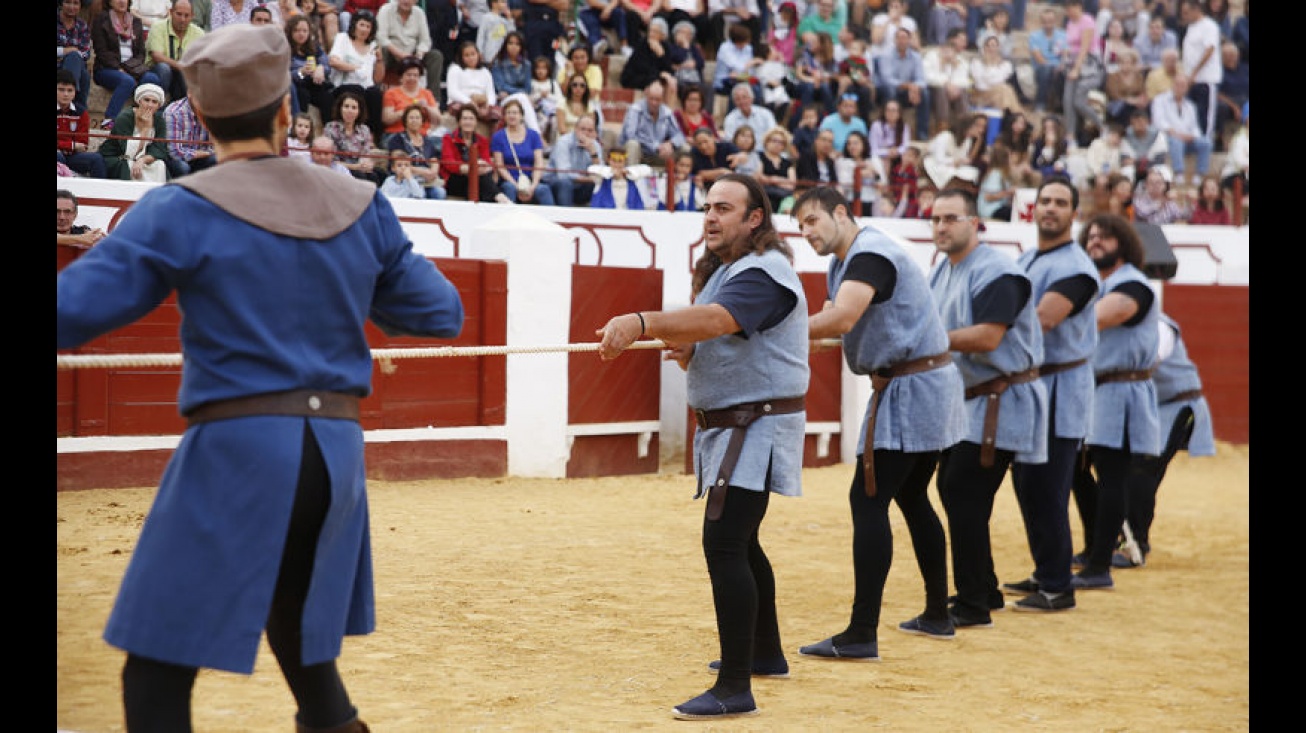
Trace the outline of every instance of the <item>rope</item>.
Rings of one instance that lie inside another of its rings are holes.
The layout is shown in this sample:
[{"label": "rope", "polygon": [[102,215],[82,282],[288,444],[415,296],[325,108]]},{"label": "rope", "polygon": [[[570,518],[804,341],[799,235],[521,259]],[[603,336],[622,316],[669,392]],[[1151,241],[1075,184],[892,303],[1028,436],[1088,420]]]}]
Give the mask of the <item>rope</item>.
[{"label": "rope", "polygon": [[[377,349],[372,350],[372,359],[387,362],[397,359],[420,358],[436,358],[462,356],[472,357],[517,354],[594,352],[601,346],[598,342],[569,344],[558,346],[508,346],[436,347]],[[57,369],[141,367],[182,366],[183,354],[153,353],[133,354],[57,354]],[[664,342],[657,340],[640,340],[631,344],[628,348],[641,350],[666,348]],[[819,342],[824,345],[839,345],[840,341],[836,339],[826,339]]]}]

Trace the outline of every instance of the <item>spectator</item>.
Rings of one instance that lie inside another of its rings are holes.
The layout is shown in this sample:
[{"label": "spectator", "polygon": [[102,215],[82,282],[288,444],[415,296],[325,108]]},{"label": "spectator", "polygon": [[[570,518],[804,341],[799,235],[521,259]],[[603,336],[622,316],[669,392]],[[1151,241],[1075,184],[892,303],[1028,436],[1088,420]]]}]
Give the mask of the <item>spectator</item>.
[{"label": "spectator", "polygon": [[371,12],[375,18],[383,5],[387,4],[390,0],[343,0],[339,21],[339,26],[343,28],[349,28],[353,15],[360,11],[365,10]]},{"label": "spectator", "polygon": [[1130,221],[1134,221],[1135,215],[1133,205],[1133,193],[1134,187],[1133,180],[1123,174],[1115,174],[1110,176],[1108,184],[1110,192],[1106,212],[1110,213]]},{"label": "spectator", "polygon": [[1225,202],[1225,194],[1218,176],[1211,174],[1202,177],[1198,186],[1188,223],[1196,225],[1220,225],[1227,226],[1232,224],[1230,211]]},{"label": "spectator", "polygon": [[1194,188],[1199,178],[1208,172],[1213,145],[1209,139],[1203,135],[1199,126],[1197,106],[1188,98],[1189,80],[1183,73],[1174,80],[1171,91],[1154,99],[1151,105],[1151,116],[1155,126],[1166,135],[1169,160],[1176,177],[1176,185],[1183,185],[1186,166],[1185,156],[1190,153],[1196,155],[1196,170],[1191,179]]},{"label": "spectator", "polygon": [[828,129],[820,129],[816,134],[811,151],[798,156],[796,174],[797,178],[796,193],[821,185],[835,185],[838,181],[835,161],[837,157],[837,151],[834,145],[834,132]]},{"label": "spectator", "polygon": [[146,65],[145,37],[141,20],[129,12],[130,0],[109,0],[106,9],[91,22],[91,35],[95,61],[93,74],[94,82],[110,91],[111,97],[105,108],[105,117],[101,124],[102,129],[110,130],[139,83],[159,85],[160,78]]},{"label": "spectator", "polygon": [[[1232,19],[1230,13],[1230,9],[1228,0],[1204,0],[1204,7],[1208,15],[1216,24],[1222,38],[1226,38],[1230,37],[1232,29]],[[1182,4],[1180,9],[1182,13]]]},{"label": "spectator", "polygon": [[[689,23],[693,29],[692,37],[701,57],[703,50],[704,42],[710,43],[712,30],[707,4],[707,0],[663,0],[659,15],[665,19],[672,29],[673,40],[677,38],[677,25],[683,22]],[[699,84],[705,83],[706,79],[700,78]]]},{"label": "spectator", "polygon": [[812,0],[808,5],[808,9],[803,15],[798,26],[799,36],[804,42],[808,42],[818,34],[823,33],[834,39],[839,38],[841,33],[847,27],[847,9],[845,5],[834,0]]},{"label": "spectator", "polygon": [[760,171],[758,177],[770,201],[773,212],[781,213],[787,201],[791,205],[797,177],[793,159],[789,157],[788,150],[791,144],[791,135],[787,129],[777,125],[764,133],[763,146],[760,155]]},{"label": "spectator", "polygon": [[603,118],[597,94],[593,93],[583,74],[577,73],[564,82],[562,101],[556,105],[557,130],[560,136],[572,132],[576,122],[584,115],[593,115],[601,128]]},{"label": "spectator", "polygon": [[496,185],[488,138],[478,133],[477,128],[481,121],[474,106],[466,105],[461,108],[456,116],[457,126],[455,130],[445,135],[442,141],[441,169],[445,179],[446,194],[470,199],[470,179],[472,162],[476,163],[477,200],[484,202],[512,203],[510,199],[501,192]]},{"label": "spectator", "polygon": [[389,166],[390,174],[385,178],[380,187],[380,191],[389,198],[427,199],[425,188],[414,171],[410,157],[407,152],[401,149],[391,150],[389,157]]},{"label": "spectator", "polygon": [[1129,146],[1134,167],[1134,180],[1142,180],[1149,166],[1166,162],[1168,157],[1168,148],[1165,137],[1151,122],[1149,109],[1134,110],[1124,134],[1125,142]]},{"label": "spectator", "polygon": [[1137,37],[1146,34],[1146,27],[1149,16],[1145,8],[1145,3],[1140,0],[1108,0],[1104,3],[1099,3],[1100,7],[1096,15],[1096,21],[1100,34],[1105,34],[1107,27],[1112,20],[1121,22],[1123,36],[1131,41]]},{"label": "spectator", "polygon": [[419,105],[413,105],[403,111],[403,131],[390,136],[386,147],[392,152],[397,150],[405,152],[413,173],[423,188],[425,199],[442,200],[446,198],[439,167],[440,152],[438,139],[423,132],[429,125],[424,108]]},{"label": "spectator", "polygon": [[881,181],[886,183],[889,173],[898,162],[911,143],[911,133],[907,126],[901,110],[901,105],[895,100],[889,100],[883,107],[880,117],[871,124],[868,136],[871,157]]},{"label": "spectator", "polygon": [[[674,183],[669,183],[666,174],[656,176],[652,194],[657,203],[656,209],[662,211],[670,210],[679,211],[700,211],[705,195],[703,188],[693,175],[694,155],[688,151],[680,151],[675,154],[674,164],[669,170],[675,178]],[[670,184],[671,190],[671,207],[667,201],[667,189]]]},{"label": "spectator", "polygon": [[212,0],[208,24],[205,28],[206,32],[211,32],[224,26],[236,23],[253,23],[254,12],[263,9],[270,15],[269,23],[280,25],[284,23],[278,3],[266,3],[253,0]]},{"label": "spectator", "polygon": [[293,116],[292,123],[287,136],[286,153],[287,157],[296,158],[311,162],[312,141],[320,134],[316,129],[313,117],[307,113],[301,112]]},{"label": "spectator", "polygon": [[1173,50],[1178,54],[1178,39],[1176,33],[1166,27],[1164,19],[1159,17],[1153,17],[1148,20],[1146,31],[1135,38],[1132,45],[1139,56],[1140,65],[1146,73],[1161,65],[1163,53],[1167,50]]},{"label": "spectator", "polygon": [[330,115],[335,99],[334,87],[328,77],[330,68],[327,55],[315,33],[312,25],[306,16],[301,14],[288,19],[285,24],[285,34],[291,49],[290,72],[292,83],[293,112],[307,111],[310,105],[317,108],[320,116],[325,119]]},{"label": "spectator", "polygon": [[1055,115],[1047,115],[1041,120],[1039,132],[1033,139],[1030,150],[1030,163],[1032,168],[1045,178],[1056,174],[1067,175],[1067,161],[1072,147],[1061,118]]},{"label": "spectator", "polygon": [[[1200,132],[1208,141],[1213,142],[1216,135],[1216,121],[1217,93],[1223,74],[1220,56],[1221,31],[1217,22],[1206,13],[1205,0],[1179,0],[1180,17],[1186,28],[1182,37],[1180,59],[1182,72],[1189,80],[1188,95],[1195,105]],[[1176,165],[1176,173],[1182,172]]]},{"label": "spectator", "polygon": [[[977,29],[973,41],[977,48],[982,52],[986,38],[997,37],[1002,58],[1014,64],[1013,51],[1013,43],[1010,32],[1011,21],[1009,9],[999,6],[989,11],[982,22],[982,26]],[[980,13],[975,15],[985,15]]]},{"label": "spectator", "polygon": [[1229,38],[1239,50],[1241,61],[1250,64],[1249,39],[1249,22],[1250,0],[1243,0],[1242,13],[1233,22]]},{"label": "spectator", "polygon": [[1012,203],[1019,184],[1012,172],[1009,149],[1002,143],[996,142],[989,150],[989,168],[980,182],[977,203],[979,215],[985,219],[996,221],[1010,221],[1012,217]]},{"label": "spectator", "polygon": [[1179,64],[1179,52],[1174,49],[1166,49],[1161,56],[1161,64],[1148,72],[1145,81],[1145,88],[1148,98],[1152,100],[1170,91],[1174,80],[1181,72]]},{"label": "spectator", "polygon": [[105,232],[99,228],[92,229],[88,226],[75,224],[79,209],[79,203],[77,197],[72,192],[65,189],[57,189],[56,195],[57,201],[57,245],[67,245],[85,248],[92,246],[105,236]]},{"label": "spectator", "polygon": [[728,26],[728,42],[720,44],[716,51],[715,70],[712,86],[712,93],[729,96],[735,84],[741,82],[748,83],[755,69],[763,63],[764,59],[755,57],[752,42],[753,36],[749,26],[744,23],[735,23]]},{"label": "spectator", "polygon": [[845,45],[848,55],[839,63],[836,81],[836,94],[840,97],[848,93],[855,94],[857,99],[857,116],[863,120],[868,119],[875,101],[874,70],[874,62],[866,52],[865,42],[860,39],[852,38]]},{"label": "spectator", "polygon": [[734,171],[735,167],[744,157],[732,141],[720,141],[706,129],[700,128],[693,137],[693,150],[691,154],[693,163],[691,171],[697,183],[707,190],[718,178]]},{"label": "spectator", "polygon": [[1158,225],[1184,223],[1190,215],[1189,208],[1171,188],[1173,175],[1169,167],[1163,164],[1150,166],[1144,181],[1136,188],[1133,200],[1135,220]]},{"label": "spectator", "polygon": [[1119,68],[1121,54],[1132,49],[1131,39],[1125,36],[1123,22],[1113,17],[1105,26],[1105,32],[1100,39],[1100,55],[1106,72],[1108,76]]},{"label": "spectator", "polygon": [[790,74],[789,67],[784,61],[781,52],[766,45],[760,44],[766,59],[756,70],[757,85],[761,89],[762,97],[758,102],[772,113],[776,119],[788,122],[793,105],[789,91],[790,83],[789,78]]},{"label": "spectator", "polygon": [[383,104],[385,68],[381,61],[382,53],[376,42],[376,19],[372,11],[363,9],[350,14],[344,31],[335,35],[331,41],[328,62],[335,95],[350,90],[362,95],[365,101],[369,120],[378,121],[373,133],[382,133]]},{"label": "spectator", "polygon": [[1249,100],[1249,64],[1241,59],[1236,45],[1226,40],[1221,47],[1222,80],[1218,87],[1218,102],[1214,140],[1215,150],[1224,151],[1224,130],[1229,123],[1241,123],[1242,108]]},{"label": "spectator", "polygon": [[886,195],[882,197],[882,201],[893,204],[892,216],[898,218],[919,218],[920,212],[919,191],[928,187],[932,189],[923,168],[923,157],[920,149],[915,146],[909,146],[898,163],[890,172],[889,185]]},{"label": "spectator", "polygon": [[170,103],[164,108],[163,113],[169,155],[167,159],[169,178],[174,179],[212,167],[216,160],[207,129],[199,120],[195,114],[188,96],[184,96]]},{"label": "spectator", "polygon": [[[420,62],[419,67],[425,71],[426,87],[430,92],[433,100],[441,100],[441,83],[444,79],[444,54],[434,47],[427,17],[424,10],[416,6],[416,0],[391,0],[376,11],[376,42],[382,51],[382,62],[385,68],[406,69],[405,61],[414,58]],[[431,113],[434,120],[438,114],[438,109]]]},{"label": "spectator", "polygon": [[686,148],[686,142],[671,110],[664,102],[665,89],[660,82],[654,82],[645,88],[643,98],[631,104],[626,113],[618,141],[631,161],[662,165],[670,162],[676,150]]},{"label": "spectator", "polygon": [[899,28],[907,28],[912,36],[912,47],[921,50],[921,31],[915,19],[907,14],[907,0],[888,0],[883,12],[877,13],[870,21],[869,37],[870,45],[869,53],[872,58],[892,53],[894,46],[894,38]]},{"label": "spectator", "polygon": [[105,162],[99,154],[89,150],[89,137],[90,121],[89,112],[76,104],[77,87],[74,74],[69,69],[59,68],[57,72],[56,94],[57,100],[56,122],[57,132],[57,163],[64,164],[77,173],[88,177],[101,179],[106,177]]},{"label": "spectator", "polygon": [[645,180],[651,173],[651,168],[643,163],[627,167],[627,156],[624,150],[614,149],[608,151],[608,166],[591,166],[590,171],[599,177],[600,181],[590,201],[590,207],[629,210],[644,210],[646,198]]},{"label": "spectator", "polygon": [[[875,161],[870,154],[870,147],[866,135],[854,130],[846,136],[842,153],[835,161],[836,176],[841,194],[853,205],[860,200],[859,216],[871,216],[879,197],[879,189],[882,184],[887,187],[887,180],[882,179]],[[859,188],[857,179],[860,174]]]},{"label": "spectator", "polygon": [[1089,178],[1105,178],[1114,173],[1122,173],[1132,176],[1134,172],[1132,164],[1133,150],[1124,140],[1122,127],[1117,123],[1111,122],[1101,136],[1091,142],[1085,154],[1086,171],[1077,178],[1076,184],[1083,187]]},{"label": "spectator", "polygon": [[842,150],[848,135],[852,132],[857,132],[865,136],[869,131],[865,120],[857,116],[857,104],[858,100],[855,94],[849,93],[842,96],[839,100],[836,111],[824,117],[820,124],[820,129],[830,131],[834,134],[833,145],[836,150]]},{"label": "spectator", "polygon": [[590,47],[582,43],[577,43],[570,48],[567,55],[567,63],[559,70],[557,80],[560,85],[564,85],[575,73],[583,76],[588,85],[591,96],[597,99],[602,90],[604,82],[604,75],[602,69],[597,65],[591,62],[592,57]]},{"label": "spectator", "polygon": [[[523,13],[523,29],[528,42],[528,56],[532,58],[553,53],[558,44],[562,43],[566,37],[566,30],[560,19],[570,10],[570,0],[524,0],[525,6]],[[632,17],[629,13],[627,19],[629,24]]]},{"label": "spectator", "polygon": [[1132,49],[1126,49],[1121,53],[1117,70],[1108,74],[1105,83],[1105,90],[1107,98],[1106,122],[1126,125],[1136,109],[1150,107],[1150,100],[1146,93],[1146,77],[1139,65],[1137,53]]},{"label": "spectator", "polygon": [[761,173],[760,154],[757,148],[757,136],[753,129],[746,124],[736,129],[731,141],[739,152],[739,156],[732,167],[733,172],[754,177]]},{"label": "spectator", "polygon": [[554,206],[554,201],[549,185],[541,185],[545,170],[545,155],[543,141],[538,132],[526,126],[524,120],[524,106],[519,99],[509,99],[503,109],[504,126],[492,135],[491,148],[493,163],[498,175],[499,188],[508,199],[516,203]]},{"label": "spectator", "polygon": [[603,56],[608,44],[601,29],[606,28],[615,31],[621,44],[623,55],[629,57],[631,52],[626,50],[632,47],[629,40],[625,9],[621,0],[581,0],[576,17],[584,33],[584,38],[593,48],[596,55]]},{"label": "spectator", "polygon": [[532,76],[530,86],[530,98],[535,110],[536,119],[546,143],[554,144],[559,136],[558,110],[563,101],[563,89],[554,78],[551,57],[543,56],[534,59],[532,63]]},{"label": "spectator", "polygon": [[[719,57],[721,49],[729,43],[733,43],[731,32],[736,25],[748,28],[750,44],[754,39],[760,40],[763,36],[763,30],[761,14],[761,0],[706,0],[709,27],[709,43],[715,48]],[[802,32],[800,19],[800,38]]]},{"label": "spectator", "polygon": [[[425,11],[428,36],[430,36],[433,50],[438,51],[444,61],[442,75],[447,78],[447,67],[450,60],[457,59],[457,48],[463,42],[469,40],[475,41],[475,35],[462,32],[460,15],[460,5],[453,0],[442,0],[435,2],[423,0],[418,5]],[[522,0],[509,0],[515,27],[524,31],[524,22],[518,9]],[[441,97],[441,102],[446,101]]]},{"label": "spectator", "polygon": [[160,183],[166,182],[168,151],[163,139],[167,127],[161,110],[166,97],[160,86],[148,83],[138,86],[134,94],[135,107],[123,110],[114,121],[115,135],[102,142],[98,152],[105,159],[105,178]]},{"label": "spectator", "polygon": [[421,106],[427,111],[428,127],[423,129],[423,134],[429,134],[429,121],[440,119],[440,109],[435,96],[428,87],[421,86],[422,63],[418,58],[410,57],[401,61],[400,83],[387,89],[382,97],[382,113],[383,143],[389,136],[403,131],[403,111],[413,105]]},{"label": "spectator", "polygon": [[252,25],[272,25],[276,23],[273,13],[273,7],[266,5],[254,5],[250,11],[248,22]]},{"label": "spectator", "polygon": [[334,42],[340,31],[338,8],[329,0],[297,0],[299,12],[307,17],[314,28],[315,33],[325,47],[329,47]]},{"label": "spectator", "polygon": [[819,33],[812,37],[805,38],[802,47],[798,53],[799,58],[793,69],[795,81],[794,91],[803,109],[814,107],[818,110],[818,117],[823,117],[835,111],[837,100],[837,65],[834,59],[834,48],[830,36]]},{"label": "spectator", "polygon": [[771,18],[770,26],[766,36],[766,43],[770,48],[779,52],[786,66],[792,66],[796,63],[799,47],[797,7],[794,2],[787,0],[780,4],[777,11]]},{"label": "spectator", "polygon": [[974,113],[953,121],[953,125],[931,138],[923,163],[923,167],[934,186],[941,189],[959,185],[974,193],[987,168],[987,114]]},{"label": "spectator", "polygon": [[[1034,172],[1030,164],[1030,150],[1033,138],[1034,129],[1025,113],[1021,110],[1014,110],[1005,114],[1001,123],[997,140],[1003,142],[1007,147],[1012,169],[1015,173],[1017,179],[1024,181],[1039,178],[1038,174]],[[1030,186],[1037,187],[1037,181]]]},{"label": "spectator", "polygon": [[342,175],[352,177],[353,173],[336,159],[336,150],[334,141],[325,135],[320,135],[313,140],[310,155],[311,163],[331,169]]},{"label": "spectator", "polygon": [[[971,109],[970,96],[973,85],[970,66],[962,57],[956,46],[964,43],[964,31],[957,28],[947,42],[930,48],[923,54],[922,67],[932,106],[931,118],[940,121],[952,120],[968,113]],[[895,101],[901,110],[901,105]]]},{"label": "spectator", "polygon": [[[512,33],[517,33],[518,46],[514,58],[524,63],[527,58],[524,37],[516,28],[508,0],[491,0],[488,11],[482,15],[476,26],[476,45],[482,57],[491,61],[492,66],[497,65],[500,58],[500,53]],[[522,74],[525,81],[529,81],[529,70]],[[495,86],[500,86],[497,78]]]},{"label": "spectator", "polygon": [[701,46],[696,40],[696,27],[690,20],[680,20],[671,26],[672,41],[669,47],[669,52],[679,95],[681,87],[690,86],[700,87],[703,85],[706,62]]},{"label": "spectator", "polygon": [[1066,67],[1066,51],[1067,47],[1066,30],[1057,24],[1058,16],[1057,11],[1048,5],[1039,12],[1040,28],[1029,34],[1028,43],[1036,84],[1036,109],[1040,114],[1050,110],[1060,110],[1061,91],[1064,86],[1064,71]]},{"label": "spectator", "polygon": [[81,0],[61,0],[57,13],[57,68],[66,69],[72,74],[76,90],[74,100],[78,109],[87,110],[90,88],[92,81],[89,65],[91,61],[91,34],[89,25],[80,16],[82,5]]},{"label": "spectator", "polygon": [[386,173],[373,157],[374,137],[368,124],[366,105],[361,95],[351,91],[345,91],[336,98],[328,121],[323,128],[323,135],[334,142],[337,159],[354,177],[378,186],[384,181]]},{"label": "spectator", "polygon": [[602,145],[597,136],[597,120],[593,115],[585,114],[577,119],[571,131],[558,137],[550,154],[549,166],[552,170],[544,177],[552,192],[555,204],[559,206],[586,206],[590,203],[596,184],[596,178],[588,172],[591,166],[598,166],[604,159]]},{"label": "spectator", "polygon": [[911,34],[901,27],[895,36],[893,52],[879,59],[879,73],[877,77],[877,98],[883,103],[891,99],[897,99],[903,106],[915,109],[916,119],[915,138],[924,140],[930,138],[930,93],[926,84],[921,54],[911,46]]},{"label": "spectator", "polygon": [[722,128],[723,135],[728,138],[732,138],[741,127],[747,126],[754,130],[768,130],[776,126],[776,118],[770,109],[755,104],[754,91],[750,84],[741,82],[735,85],[731,92],[734,108],[726,115]]},{"label": "spectator", "polygon": [[679,128],[686,139],[691,139],[698,128],[706,126],[714,135],[718,135],[714,119],[704,108],[704,92],[702,86],[691,86],[681,90],[680,108],[674,111],[674,116]]},{"label": "spectator", "polygon": [[146,48],[149,59],[149,66],[159,78],[159,83],[170,99],[178,100],[188,95],[184,76],[180,71],[179,62],[190,43],[204,35],[205,31],[193,23],[193,7],[190,0],[174,0],[167,21],[157,24],[146,40]]},{"label": "spectator", "polygon": [[951,32],[959,29],[966,33],[967,25],[968,9],[966,0],[934,0],[930,12],[927,34],[928,40],[928,45],[938,45],[944,43]]},{"label": "spectator", "polygon": [[1249,103],[1245,103],[1243,108],[1242,125],[1232,138],[1221,175],[1222,185],[1228,189],[1233,189],[1235,180],[1240,181],[1244,197],[1250,194],[1249,183]]},{"label": "spectator", "polygon": [[170,0],[133,0],[129,7],[130,13],[141,20],[143,29],[147,35],[156,24],[160,26],[168,19]]},{"label": "spectator", "polygon": [[1102,87],[1105,77],[1105,71],[1100,58],[1096,52],[1098,45],[1095,24],[1092,17],[1084,12],[1083,0],[1066,0],[1067,58],[1062,103],[1066,133],[1071,140],[1080,141],[1080,117],[1086,118],[1098,132],[1104,128],[1105,121],[1089,103],[1089,93]]},{"label": "spectator", "polygon": [[973,80],[973,86],[971,90],[971,101],[974,106],[999,109],[1005,112],[1022,107],[1011,81],[1014,77],[1014,70],[1011,62],[1002,56],[999,39],[993,35],[987,35],[984,39],[980,56],[971,61],[971,76]]},{"label": "spectator", "polygon": [[531,97],[531,68],[524,55],[526,42],[522,34],[514,30],[509,32],[504,41],[497,57],[489,67],[496,95],[496,105],[501,109],[508,100],[515,99],[521,103],[526,127],[542,134],[534,103]]},{"label": "spectator", "polygon": [[669,41],[669,29],[665,20],[659,17],[653,17],[648,24],[647,32],[632,44],[633,52],[623,67],[620,76],[620,84],[623,88],[640,90],[657,79],[662,81],[667,94],[675,98],[677,82]]},{"label": "spectator", "polygon": [[816,138],[820,130],[821,113],[817,108],[808,106],[801,110],[798,123],[793,130],[791,148],[795,161],[801,159],[803,155],[811,152]]}]

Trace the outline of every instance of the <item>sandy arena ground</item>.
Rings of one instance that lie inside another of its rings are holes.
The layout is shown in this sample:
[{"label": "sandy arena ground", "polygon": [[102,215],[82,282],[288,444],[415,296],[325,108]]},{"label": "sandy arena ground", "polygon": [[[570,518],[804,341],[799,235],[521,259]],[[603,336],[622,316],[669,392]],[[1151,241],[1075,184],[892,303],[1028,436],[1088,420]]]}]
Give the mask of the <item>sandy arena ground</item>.
[{"label": "sandy arena ground", "polygon": [[[780,618],[792,673],[789,679],[754,681],[760,715],[710,723],[674,721],[669,709],[712,685],[706,664],[718,656],[710,593],[699,541],[703,503],[691,502],[692,478],[680,475],[573,480],[485,479],[372,484],[370,489],[378,605],[378,632],[346,640],[340,665],[351,695],[374,733],[427,733],[435,731],[1112,731],[1247,731],[1250,718],[1249,573],[1249,446],[1222,444],[1216,458],[1176,457],[1160,493],[1149,561],[1144,568],[1115,571],[1115,591],[1080,592],[1077,610],[1056,615],[996,612],[992,629],[964,630],[948,642],[900,633],[895,626],[923,608],[923,588],[900,513],[894,508],[895,558],[883,602],[879,663],[830,662],[798,656],[796,648],[843,630],[851,602],[850,520],[846,500],[852,465],[807,470],[803,498],[774,498],[761,535],[777,573]],[[57,728],[86,733],[123,732],[119,677],[123,654],[99,638],[154,490],[142,488],[57,493]],[[290,733],[295,705],[265,644],[252,677],[202,670],[194,693],[194,723],[200,733]],[[1010,483],[999,494],[992,525],[996,567],[1002,581],[1020,580],[1033,569]],[[1080,548],[1080,526],[1072,505],[1072,525]]]}]

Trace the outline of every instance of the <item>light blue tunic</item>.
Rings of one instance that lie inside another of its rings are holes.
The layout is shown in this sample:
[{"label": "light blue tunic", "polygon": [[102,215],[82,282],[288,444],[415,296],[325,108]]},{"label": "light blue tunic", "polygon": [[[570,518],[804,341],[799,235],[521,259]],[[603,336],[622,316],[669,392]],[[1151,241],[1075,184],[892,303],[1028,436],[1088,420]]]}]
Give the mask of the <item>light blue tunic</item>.
[{"label": "light blue tunic", "polygon": [[1157,392],[1158,410],[1163,442],[1168,440],[1169,433],[1183,407],[1191,407],[1194,417],[1194,426],[1186,448],[1191,456],[1216,456],[1216,450],[1212,419],[1208,403],[1204,396],[1195,399],[1173,400],[1175,396],[1185,392],[1201,389],[1201,381],[1195,364],[1191,361],[1182,338],[1179,325],[1166,314],[1161,313],[1159,327],[1172,329],[1174,336],[1174,348],[1167,357],[1158,364],[1152,380]]},{"label": "light blue tunic", "polygon": [[[1070,315],[1055,328],[1043,334],[1044,364],[1061,364],[1087,359],[1087,363],[1069,370],[1040,377],[1048,392],[1052,411],[1050,415],[1052,434],[1058,438],[1083,439],[1088,435],[1092,412],[1094,381],[1091,362],[1098,343],[1095,309],[1089,304],[1078,313]],[[1033,299],[1035,306],[1055,282],[1078,275],[1088,275],[1100,287],[1101,280],[1093,263],[1081,246],[1071,239],[1065,243],[1047,251],[1027,250],[1017,258],[1017,263],[1025,270],[1034,286]]]},{"label": "light blue tunic", "polygon": [[[1087,445],[1123,449],[1127,446],[1131,454],[1160,455],[1162,444],[1155,386],[1150,379],[1136,381],[1098,383],[1094,394],[1092,427],[1086,441]],[[1159,306],[1154,299],[1152,304],[1137,323],[1130,325],[1121,324],[1101,331],[1092,364],[1095,374],[1127,370],[1147,370],[1156,364],[1159,344],[1158,319]],[[1138,282],[1148,287],[1147,277],[1133,265],[1125,263],[1102,282],[1101,294],[1105,295],[1125,282]]]},{"label": "light blue tunic", "polygon": [[[687,370],[687,399],[694,409],[719,409],[743,403],[803,396],[807,392],[810,374],[807,302],[800,279],[788,259],[779,251],[769,250],[761,254],[753,253],[716,270],[695,299],[695,304],[710,304],[727,280],[750,269],[760,269],[797,297],[796,305],[778,325],[748,336],[733,333],[698,343]],[[747,428],[739,459],[730,481],[730,486],[791,496],[800,496],[806,422],[805,411],[760,417]],[[694,461],[699,490],[705,490],[715,481],[732,433],[730,428],[697,429],[694,440]]]},{"label": "light blue tunic", "polygon": [[[826,285],[832,301],[842,283],[848,262],[863,251],[885,257],[896,269],[896,283],[891,297],[887,302],[870,304],[854,327],[842,337],[845,358],[853,374],[865,375],[904,362],[948,352],[948,337],[923,271],[898,244],[878,229],[868,226],[859,231],[844,259],[831,258]],[[946,449],[965,438],[968,426],[961,375],[955,364],[892,379],[880,399],[872,448],[908,452],[926,452]],[[862,455],[866,452],[869,403],[858,440]]]},{"label": "light blue tunic", "polygon": [[[374,191],[360,218],[330,239],[313,240],[277,234],[241,220],[185,187],[170,184],[145,193],[107,237],[60,273],[57,280],[57,345],[68,349],[139,319],[175,291],[182,315],[180,334],[184,359],[178,402],[183,413],[210,401],[306,387],[365,396],[371,391],[372,360],[363,325],[369,318],[389,332],[453,338],[462,330],[463,310],[458,292],[430,261],[415,253],[386,196]],[[337,658],[344,634],[367,634],[376,627],[362,430],[354,420],[258,415],[205,423],[187,429],[163,476],[104,633],[105,641],[130,653],[180,665],[251,673],[269,612],[295,496],[306,422],[320,447],[330,478],[330,505],[320,536],[303,617],[302,663],[311,665]],[[277,160],[232,162],[195,175],[228,174],[238,166],[283,167]],[[297,164],[302,187],[347,185],[335,178],[326,184],[312,168]],[[277,197],[281,187],[267,184],[259,195]]]},{"label": "light blue tunic", "polygon": [[[995,281],[1004,276],[1014,276],[1028,283],[1028,277],[1012,258],[982,243],[955,267],[946,256],[935,266],[929,281],[945,327],[949,331],[974,325],[973,300]],[[1001,376],[1022,373],[1043,362],[1043,338],[1031,287],[1031,296],[1007,330],[997,348],[989,352],[953,352],[953,359],[960,370],[965,387],[969,388]],[[1048,403],[1046,388],[1040,379],[1025,383],[1012,384],[999,396],[996,448],[1014,452],[1016,463],[1044,463],[1047,459],[1047,435]],[[965,401],[970,423],[965,441],[981,446],[989,398],[980,396]]]}]

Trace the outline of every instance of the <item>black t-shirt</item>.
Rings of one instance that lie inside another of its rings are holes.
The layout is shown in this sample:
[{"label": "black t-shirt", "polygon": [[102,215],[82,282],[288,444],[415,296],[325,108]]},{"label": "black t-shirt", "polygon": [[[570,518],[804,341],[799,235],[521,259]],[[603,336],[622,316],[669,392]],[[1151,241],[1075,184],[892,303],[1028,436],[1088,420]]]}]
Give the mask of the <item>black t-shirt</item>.
[{"label": "black t-shirt", "polygon": [[746,337],[777,325],[793,310],[797,303],[797,295],[782,286],[761,269],[751,268],[727,280],[718,293],[716,301],[732,315],[741,328],[739,333]]},{"label": "black t-shirt", "polygon": [[1136,301],[1138,305],[1138,311],[1132,316],[1120,325],[1128,327],[1136,326],[1141,322],[1150,310],[1155,299],[1155,295],[1151,288],[1144,283],[1135,281],[1128,281],[1117,286],[1110,292],[1120,293]]},{"label": "black t-shirt", "polygon": [[728,157],[738,152],[738,148],[733,143],[726,141],[718,141],[715,153],[712,157],[705,155],[695,147],[692,151],[693,168],[692,173],[697,174],[703,171],[730,167]]},{"label": "black t-shirt", "polygon": [[844,280],[853,280],[866,283],[876,289],[871,303],[878,304],[885,302],[891,298],[896,284],[896,269],[890,260],[878,254],[867,252],[861,252],[853,256],[846,267]]},{"label": "black t-shirt", "polygon": [[1028,279],[1012,274],[1001,276],[983,288],[972,300],[973,323],[998,324],[1010,327],[1021,310],[1027,303],[1031,294],[1032,286]]}]

